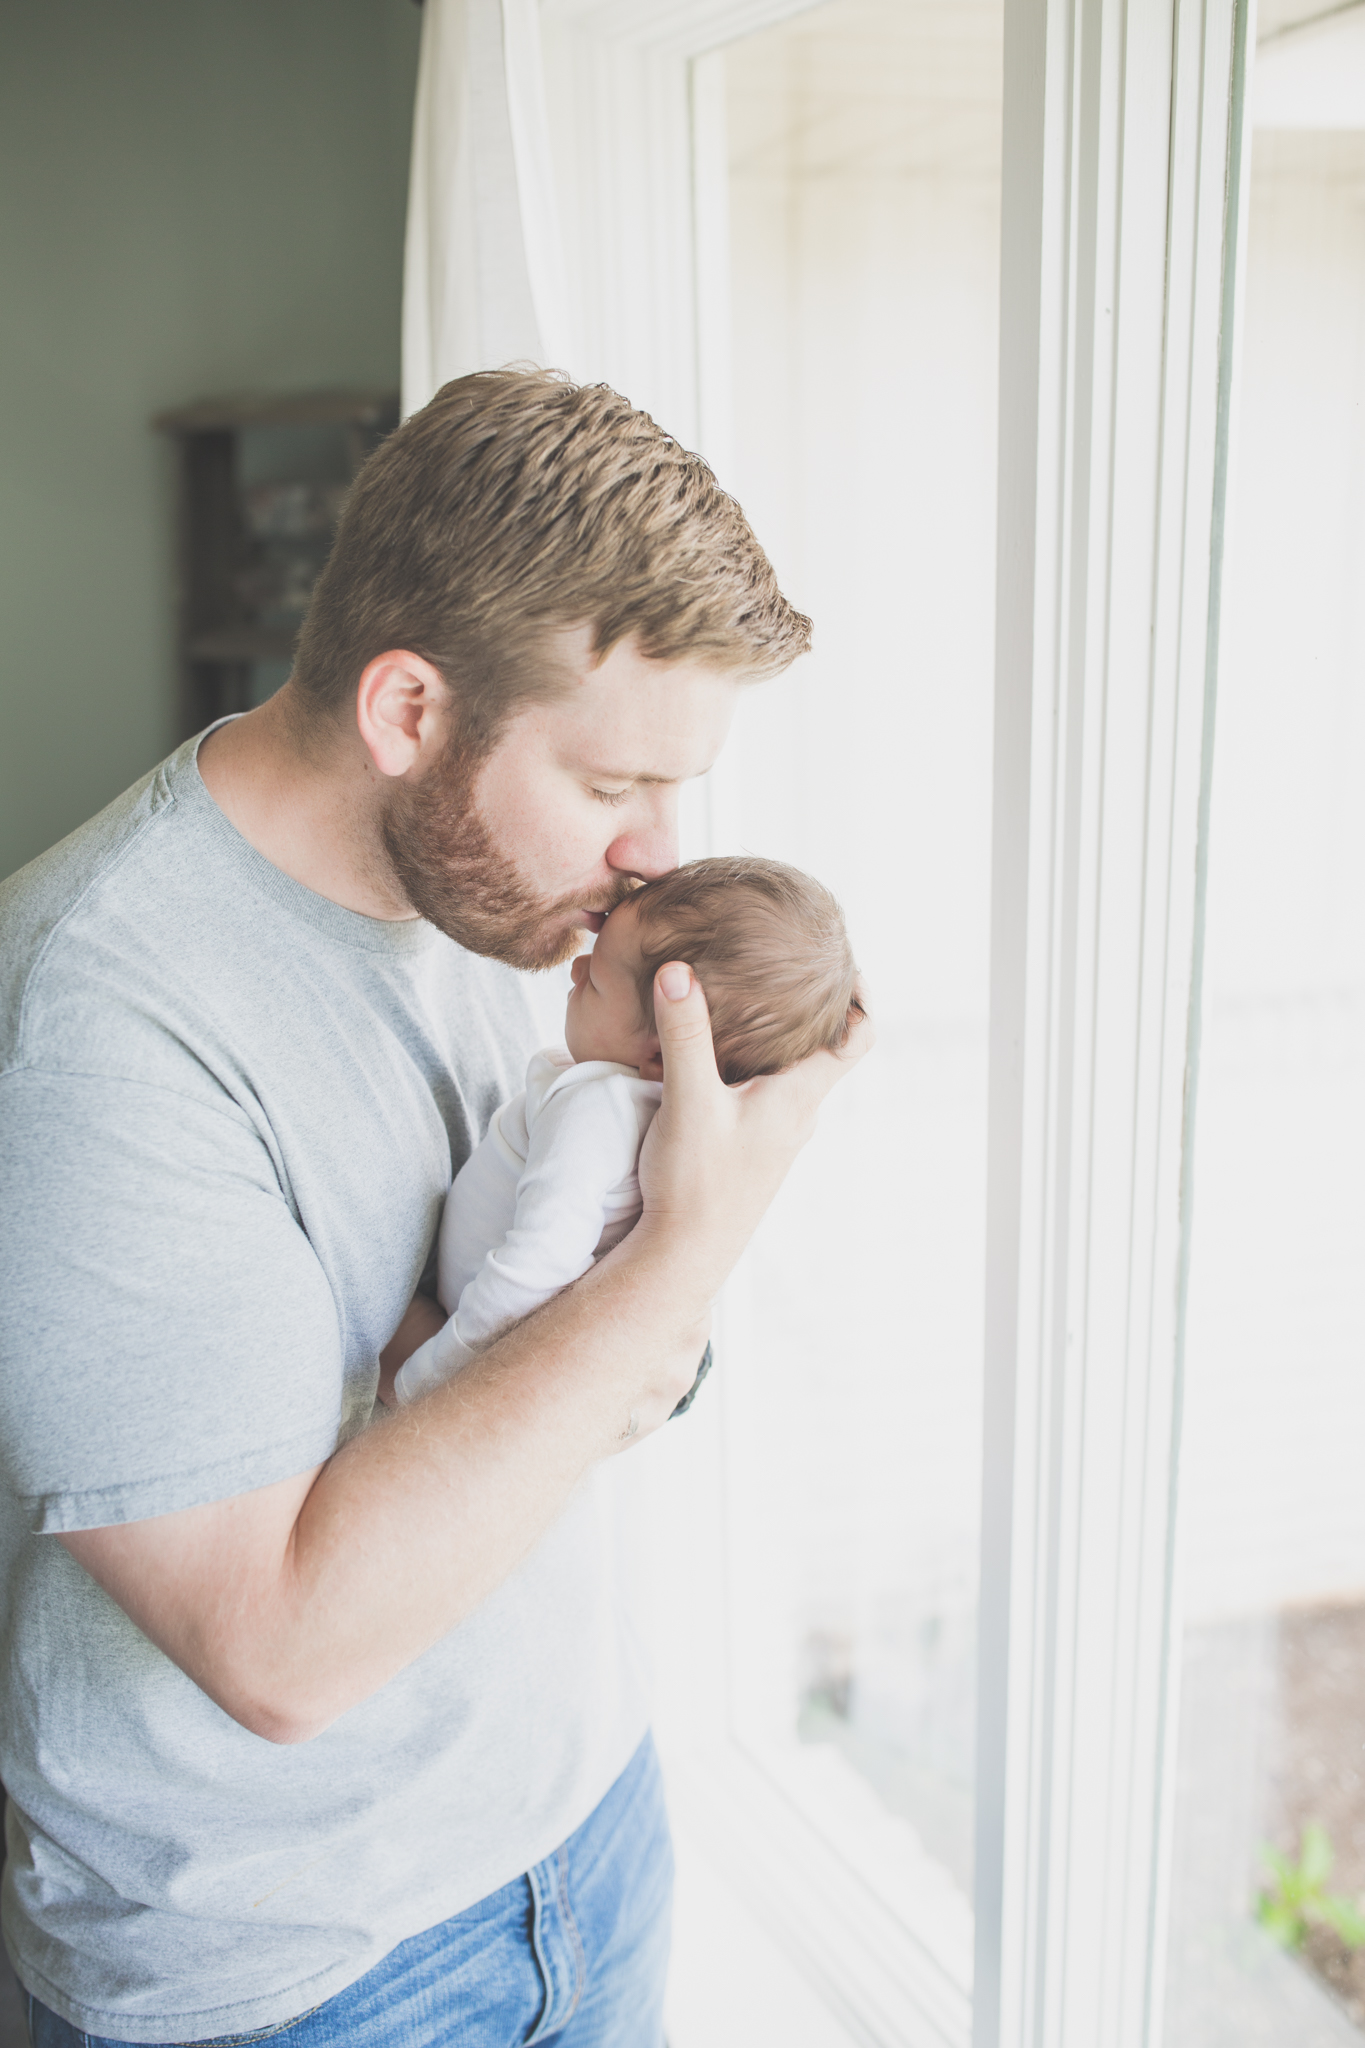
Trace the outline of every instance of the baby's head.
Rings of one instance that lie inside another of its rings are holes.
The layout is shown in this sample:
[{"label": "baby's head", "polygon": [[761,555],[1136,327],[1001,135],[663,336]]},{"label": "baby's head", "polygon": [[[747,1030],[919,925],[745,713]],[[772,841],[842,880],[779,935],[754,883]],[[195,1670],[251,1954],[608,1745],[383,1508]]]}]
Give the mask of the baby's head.
[{"label": "baby's head", "polygon": [[672,959],[690,963],[708,999],[719,1072],[731,1084],[784,1069],[815,1051],[843,1046],[855,997],[856,970],[839,907],[827,889],[799,871],[774,861],[728,857],[695,861],[643,886],[612,911],[591,952],[575,960],[565,1039],[574,1061],[602,1059],[657,1071],[659,1046],[654,1024],[653,981],[658,968]]}]

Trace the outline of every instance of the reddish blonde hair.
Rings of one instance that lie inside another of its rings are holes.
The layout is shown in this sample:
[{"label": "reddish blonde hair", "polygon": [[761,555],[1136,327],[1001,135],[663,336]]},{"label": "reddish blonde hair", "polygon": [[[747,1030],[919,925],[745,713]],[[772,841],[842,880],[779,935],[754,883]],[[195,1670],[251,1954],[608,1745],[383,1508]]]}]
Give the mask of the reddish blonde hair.
[{"label": "reddish blonde hair", "polygon": [[557,373],[510,367],[455,379],[381,444],[356,478],[302,630],[293,680],[304,708],[335,714],[350,703],[367,662],[395,647],[429,659],[458,696],[465,745],[490,745],[505,717],[521,703],[558,694],[567,683],[549,656],[555,630],[590,624],[599,656],[632,635],[647,658],[695,661],[750,680],[777,674],[809,647],[811,623],[788,602],[738,503],[720,487],[707,464],[606,385],[579,386]]},{"label": "reddish blonde hair", "polygon": [[729,1085],[783,1069],[819,1050],[841,1048],[860,1009],[856,993],[856,968],[839,905],[827,888],[800,871],[775,861],[748,857],[723,857],[694,861],[642,886],[628,900],[637,911],[642,953],[638,982],[643,1017],[653,1018],[653,977],[668,960],[687,961],[700,981],[708,1000],[719,1073]]}]

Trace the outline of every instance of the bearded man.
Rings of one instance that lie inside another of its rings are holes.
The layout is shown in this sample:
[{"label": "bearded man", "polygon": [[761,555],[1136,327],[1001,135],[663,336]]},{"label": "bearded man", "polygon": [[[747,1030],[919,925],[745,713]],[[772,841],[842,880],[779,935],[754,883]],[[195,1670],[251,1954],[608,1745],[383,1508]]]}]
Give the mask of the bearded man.
[{"label": "bearded man", "polygon": [[440,1319],[425,1291],[443,1195],[538,1042],[521,972],[564,961],[632,885],[674,867],[677,787],[711,766],[743,682],[782,670],[808,642],[741,513],[702,464],[614,393],[532,372],[460,379],[382,445],[355,484],[287,686],[263,708],[210,729],[0,891],[4,944],[0,1155],[6,1231],[0,1513],[5,1658],[0,1681],[0,1772],[10,1795],[3,1927],[37,2044],[268,2039],[293,2047],[556,2042],[564,2048],[658,2048],[671,1869],[657,1771],[589,1479],[602,1460],[664,1422],[695,1376],[716,1292],[807,1134],[820,1098],[866,1041],[736,1091],[718,1081],[702,995],[684,962],[663,967],[655,986],[665,1094],[641,1161],[644,1217],[622,1245],[448,1384],[394,1415],[375,1396]]}]

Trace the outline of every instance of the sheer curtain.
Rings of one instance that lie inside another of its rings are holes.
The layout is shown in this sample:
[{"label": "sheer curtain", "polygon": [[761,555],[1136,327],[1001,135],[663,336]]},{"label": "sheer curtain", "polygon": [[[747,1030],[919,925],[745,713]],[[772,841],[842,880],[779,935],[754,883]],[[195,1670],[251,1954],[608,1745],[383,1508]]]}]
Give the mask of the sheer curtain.
[{"label": "sheer curtain", "polygon": [[402,405],[405,416],[420,407],[450,378],[515,361],[564,364],[568,355],[563,268],[543,82],[537,0],[426,0],[415,111],[405,256]]}]

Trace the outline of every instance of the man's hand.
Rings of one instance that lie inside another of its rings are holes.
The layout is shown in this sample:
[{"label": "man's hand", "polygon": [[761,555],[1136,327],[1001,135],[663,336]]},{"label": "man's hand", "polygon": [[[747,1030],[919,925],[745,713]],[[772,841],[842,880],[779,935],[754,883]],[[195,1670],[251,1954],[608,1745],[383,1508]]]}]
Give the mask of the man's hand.
[{"label": "man's hand", "polygon": [[[664,1099],[641,1156],[645,1211],[640,1225],[588,1274],[492,1345],[451,1381],[352,1438],[321,1468],[248,1494],[144,1521],[57,1537],[148,1637],[234,1719],[272,1742],[304,1741],[388,1682],[499,1587],[556,1519],[592,1464],[663,1422],[692,1383],[708,1332],[711,1302],[811,1130],[819,1102],[871,1043],[871,1027],[859,1014],[843,1054],[819,1054],[786,1073],[727,1089],[717,1074],[704,996],[686,966],[660,969],[657,1015],[665,1075]],[[393,1369],[433,1326],[437,1311],[418,1298],[384,1354]]]},{"label": "man's hand", "polygon": [[640,1229],[687,1262],[696,1286],[710,1304],[813,1130],[819,1106],[834,1085],[870,1050],[876,1038],[860,987],[843,1050],[817,1053],[787,1071],[730,1087],[723,1083],[717,1069],[705,996],[689,966],[669,962],[656,975],[655,1020],[661,1043],[664,1084],[662,1106],[646,1137],[639,1167],[645,1208]]}]

